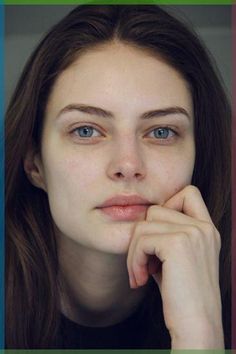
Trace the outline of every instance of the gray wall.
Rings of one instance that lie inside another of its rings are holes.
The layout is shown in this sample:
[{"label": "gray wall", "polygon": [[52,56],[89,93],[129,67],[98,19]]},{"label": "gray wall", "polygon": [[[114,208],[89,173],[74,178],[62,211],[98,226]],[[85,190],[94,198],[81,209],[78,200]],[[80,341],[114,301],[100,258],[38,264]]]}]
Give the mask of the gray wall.
[{"label": "gray wall", "polygon": [[[71,10],[75,7],[73,6],[61,5],[31,6],[33,5],[23,6],[5,6],[5,32],[6,36],[5,45],[5,83],[6,81],[5,93],[6,105],[15,86],[22,69],[29,55],[45,32],[55,23]],[[216,5],[212,6],[188,5],[167,6],[162,6],[188,24],[194,27],[195,31],[199,34],[213,56],[215,62],[219,69],[223,81],[226,86],[229,97],[231,97],[231,78],[232,74],[231,51],[231,6]]]}]

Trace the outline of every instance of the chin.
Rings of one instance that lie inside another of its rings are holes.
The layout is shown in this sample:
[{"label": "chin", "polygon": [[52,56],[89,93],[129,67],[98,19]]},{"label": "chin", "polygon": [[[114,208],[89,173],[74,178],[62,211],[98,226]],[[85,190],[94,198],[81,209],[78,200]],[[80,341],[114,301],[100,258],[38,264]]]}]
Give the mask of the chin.
[{"label": "chin", "polygon": [[94,222],[89,224],[89,227],[81,227],[81,224],[76,227],[72,229],[63,229],[58,227],[59,234],[62,242],[66,244],[76,252],[76,246],[84,248],[84,250],[96,251],[108,254],[124,255],[128,253],[129,245],[133,234],[134,222]]},{"label": "chin", "polygon": [[132,236],[132,231],[134,226],[134,222],[116,222],[118,223],[113,223],[109,225],[105,225],[99,229],[96,233],[96,240],[93,240],[93,248],[106,253],[123,255],[128,253],[129,246]]}]

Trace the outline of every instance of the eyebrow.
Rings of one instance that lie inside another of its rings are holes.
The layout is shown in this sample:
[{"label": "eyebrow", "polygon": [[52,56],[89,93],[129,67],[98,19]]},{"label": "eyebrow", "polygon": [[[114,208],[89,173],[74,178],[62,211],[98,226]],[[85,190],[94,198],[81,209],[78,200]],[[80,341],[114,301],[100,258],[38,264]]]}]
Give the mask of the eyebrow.
[{"label": "eyebrow", "polygon": [[[61,110],[57,116],[58,119],[62,114],[73,111],[78,111],[80,112],[105,118],[114,118],[114,114],[110,111],[97,107],[83,104],[69,104]],[[160,117],[175,114],[181,114],[186,116],[189,120],[191,119],[189,114],[185,108],[177,106],[172,106],[174,107],[170,107],[152,110],[146,112],[142,114],[141,114],[140,118],[143,119],[148,119]]]}]

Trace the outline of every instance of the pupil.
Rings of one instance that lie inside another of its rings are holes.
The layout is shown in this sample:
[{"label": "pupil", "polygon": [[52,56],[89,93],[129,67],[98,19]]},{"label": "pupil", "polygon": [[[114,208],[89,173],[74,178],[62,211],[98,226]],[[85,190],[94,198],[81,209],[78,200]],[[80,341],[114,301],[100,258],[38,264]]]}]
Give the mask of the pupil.
[{"label": "pupil", "polygon": [[84,137],[88,137],[89,135],[89,138],[92,134],[92,129],[88,127],[84,127],[80,128],[80,136]]},{"label": "pupil", "polygon": [[159,128],[157,129],[156,129],[154,133],[155,137],[160,138],[166,138],[168,137],[168,133],[167,129]]}]

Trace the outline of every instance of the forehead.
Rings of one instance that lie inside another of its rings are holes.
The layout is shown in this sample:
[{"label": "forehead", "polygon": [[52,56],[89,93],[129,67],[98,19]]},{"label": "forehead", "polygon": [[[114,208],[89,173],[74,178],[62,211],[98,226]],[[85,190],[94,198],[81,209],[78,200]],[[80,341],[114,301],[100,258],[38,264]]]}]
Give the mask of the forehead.
[{"label": "forehead", "polygon": [[181,105],[192,114],[192,102],[190,90],[187,83],[179,72],[169,65],[159,56],[155,56],[147,51],[130,45],[119,43],[110,43],[90,50],[80,56],[64,71],[60,74],[55,83],[47,104],[47,111],[56,110],[60,109],[65,105],[78,102],[86,104],[95,104],[105,108],[116,111],[119,107],[123,109],[125,104],[131,107],[136,107],[137,111],[148,109],[152,109],[152,105]]}]

